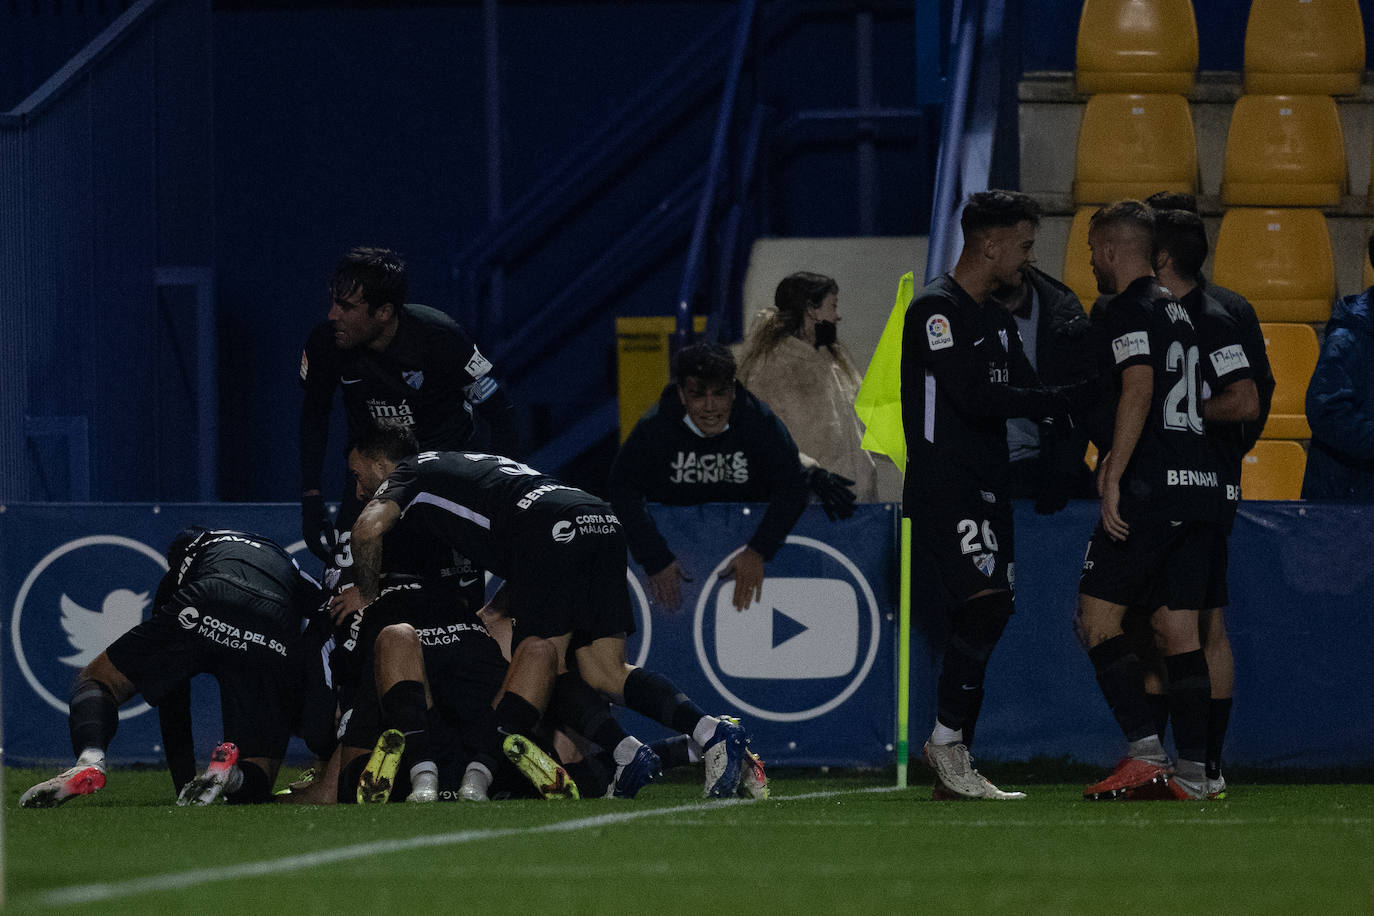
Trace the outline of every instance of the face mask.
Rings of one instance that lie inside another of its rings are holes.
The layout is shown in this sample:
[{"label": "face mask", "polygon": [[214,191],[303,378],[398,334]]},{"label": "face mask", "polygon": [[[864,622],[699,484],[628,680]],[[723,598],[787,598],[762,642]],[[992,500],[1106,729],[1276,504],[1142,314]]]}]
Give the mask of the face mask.
[{"label": "face mask", "polygon": [[814,346],[818,348],[835,344],[837,339],[837,327],[835,322],[831,321],[818,321],[814,327],[815,337]]}]

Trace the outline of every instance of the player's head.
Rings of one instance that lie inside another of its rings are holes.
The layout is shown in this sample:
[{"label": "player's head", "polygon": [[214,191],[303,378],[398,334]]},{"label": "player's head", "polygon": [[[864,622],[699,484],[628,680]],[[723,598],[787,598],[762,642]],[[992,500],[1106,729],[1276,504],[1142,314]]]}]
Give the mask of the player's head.
[{"label": "player's head", "polygon": [[1020,192],[1001,190],[988,190],[970,195],[963,208],[960,219],[964,245],[961,261],[970,265],[990,278],[993,286],[1018,287],[1022,283],[1023,270],[1033,262],[1033,249],[1041,214],[1041,207],[1034,198]]},{"label": "player's head", "polygon": [[331,304],[329,318],[334,328],[336,345],[343,349],[369,345],[388,337],[387,332],[394,327],[400,309],[407,297],[406,266],[397,253],[388,249],[360,247],[351,250],[337,266],[330,285]]},{"label": "player's head", "polygon": [[736,364],[729,350],[716,343],[698,343],[683,348],[677,355],[674,375],[680,400],[690,421],[703,436],[712,437],[724,432],[728,424],[735,393]]},{"label": "player's head", "polygon": [[208,529],[198,526],[189,526],[175,533],[168,546],[166,556],[170,573],[177,574],[183,561],[197,542],[207,533]]},{"label": "player's head", "polygon": [[1092,215],[1089,225],[1088,241],[1091,253],[1090,262],[1100,293],[1107,295],[1119,293],[1128,283],[1140,276],[1153,272],[1154,256],[1154,212],[1142,202],[1135,200],[1123,200],[1101,208]]},{"label": "player's head", "polygon": [[399,425],[373,425],[351,441],[348,459],[349,469],[355,480],[356,493],[360,500],[368,500],[401,461],[418,453],[418,444],[410,427]]},{"label": "player's head", "polygon": [[1157,272],[1166,264],[1181,278],[1197,286],[1204,285],[1202,268],[1208,254],[1209,248],[1204,225],[1200,215],[1185,210],[1167,209],[1155,211],[1155,245],[1157,250],[1155,262]]},{"label": "player's head", "polygon": [[1196,214],[1198,210],[1196,195],[1187,192],[1159,191],[1146,198],[1144,202],[1147,206],[1156,212],[1166,210],[1181,210]]},{"label": "player's head", "polygon": [[774,302],[780,328],[795,337],[806,324],[807,315],[811,317],[813,323],[830,321],[833,331],[833,324],[839,320],[836,313],[838,293],[838,284],[833,278],[817,273],[801,271],[791,274],[783,279],[775,289]]}]

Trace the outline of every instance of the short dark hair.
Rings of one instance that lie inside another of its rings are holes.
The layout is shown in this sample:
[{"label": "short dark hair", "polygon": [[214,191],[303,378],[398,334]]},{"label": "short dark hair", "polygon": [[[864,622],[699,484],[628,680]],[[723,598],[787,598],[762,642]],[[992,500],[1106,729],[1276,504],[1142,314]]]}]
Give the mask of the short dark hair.
[{"label": "short dark hair", "polygon": [[397,424],[372,424],[357,436],[350,441],[349,450],[354,451],[367,458],[384,457],[393,462],[398,462],[417,453],[419,449],[414,433],[408,425]]},{"label": "short dark hair", "polygon": [[728,383],[734,381],[736,374],[736,364],[730,350],[719,344],[702,342],[684,347],[677,355],[675,361],[674,380],[677,385],[683,386],[688,378],[697,378],[706,383]]},{"label": "short dark hair", "polygon": [[1184,210],[1167,209],[1155,211],[1155,247],[1157,251],[1168,253],[1175,263],[1177,272],[1182,276],[1199,285],[1202,278],[1202,267],[1208,255],[1209,247],[1203,220],[1195,213]]},{"label": "short dark hair", "polygon": [[965,240],[975,234],[994,228],[1013,227],[1026,220],[1038,226],[1041,215],[1041,208],[1038,202],[1029,195],[1019,192],[994,189],[971,194],[965,203],[960,219],[961,230]]},{"label": "short dark hair", "polygon": [[1122,228],[1142,233],[1147,241],[1147,250],[1145,254],[1152,260],[1157,249],[1154,238],[1155,232],[1155,212],[1139,200],[1126,199],[1100,208],[1092,215],[1089,224],[1089,231],[1110,231]]},{"label": "short dark hair", "polygon": [[408,292],[406,265],[399,254],[389,248],[357,247],[348,252],[336,267],[331,283],[331,295],[339,300],[360,291],[370,314],[383,304],[390,303],[398,308],[405,303]]},{"label": "short dark hair", "polygon": [[1155,211],[1172,210],[1181,210],[1196,214],[1198,213],[1197,199],[1195,194],[1185,192],[1159,191],[1146,198],[1144,203]]}]

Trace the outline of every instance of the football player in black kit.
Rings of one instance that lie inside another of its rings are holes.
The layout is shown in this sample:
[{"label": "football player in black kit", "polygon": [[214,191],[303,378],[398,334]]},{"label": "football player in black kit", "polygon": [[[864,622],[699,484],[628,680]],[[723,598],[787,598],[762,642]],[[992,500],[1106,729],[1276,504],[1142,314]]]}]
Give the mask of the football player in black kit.
[{"label": "football player in black kit", "polygon": [[[1233,663],[1223,615],[1228,599],[1227,580],[1228,540],[1240,497],[1240,476],[1244,456],[1253,446],[1263,425],[1274,384],[1263,345],[1263,336],[1247,332],[1259,330],[1257,320],[1252,329],[1241,324],[1233,313],[1214,300],[1201,272],[1209,248],[1201,217],[1187,210],[1156,210],[1156,272],[1160,282],[1178,297],[1193,319],[1198,335],[1206,396],[1202,404],[1206,438],[1219,473],[1223,499],[1212,572],[1202,612],[1201,631],[1211,682],[1206,757],[1208,796],[1217,796],[1226,790],[1221,770],[1221,755],[1231,704]],[[1156,726],[1167,717],[1167,702],[1155,710]],[[1160,704],[1157,693],[1150,692],[1151,704]]]},{"label": "football player in black kit", "polygon": [[[302,354],[299,378],[304,392],[300,422],[300,454],[302,489],[302,534],[308,548],[327,563],[346,568],[350,561],[346,536],[360,507],[351,480],[345,488],[337,520],[330,521],[320,489],[334,392],[341,388],[350,442],[371,425],[399,424],[410,428],[423,448],[454,449],[473,445],[475,411],[488,426],[492,443],[503,450],[512,451],[513,434],[509,400],[490,373],[491,365],[460,326],[438,309],[405,303],[408,290],[405,265],[397,253],[381,248],[354,248],[338,265],[330,285],[331,305],[327,319],[312,329]],[[481,591],[473,596],[481,604]]]},{"label": "football player in black kit", "polygon": [[300,704],[301,671],[299,637],[302,619],[322,606],[320,589],[277,544],[259,536],[236,531],[190,528],[178,533],[167,550],[169,569],[157,587],[152,616],[119,637],[80,672],[70,701],[69,724],[77,765],[29,789],[20,798],[21,807],[51,808],[76,796],[90,794],[105,786],[105,753],[116,731],[119,706],[137,694],[156,707],[198,673],[213,674],[220,687],[224,742],[217,747],[207,770],[199,776],[181,775],[172,748],[167,748],[175,783],[181,787],[178,804],[208,805],[222,795],[234,803],[269,802],[271,790]]},{"label": "football player in black kit", "polygon": [[1008,417],[1067,420],[1069,400],[1063,392],[1041,387],[1025,357],[1012,315],[988,297],[997,289],[1022,283],[1022,270],[1031,263],[1040,210],[1037,202],[1022,193],[993,190],[970,195],[961,217],[964,245],[955,267],[920,290],[907,309],[902,348],[901,397],[908,458],[903,495],[904,513],[912,518],[915,543],[935,567],[945,591],[955,600],[939,678],[937,719],[923,756],[936,774],[933,798],[1015,799],[1025,794],[1000,790],[973,768],[968,748],[983,698],[984,675],[990,655],[1013,611],[1014,565],[1012,508],[1006,494],[1009,458],[1005,422]]},{"label": "football player in black kit", "polygon": [[736,794],[748,749],[745,730],[735,722],[706,715],[663,676],[627,664],[624,643],[634,626],[626,576],[626,547],[620,524],[609,504],[506,457],[473,452],[418,452],[406,429],[377,428],[353,444],[349,462],[361,489],[374,493],[352,529],[356,587],[335,596],[332,610],[336,620],[361,612],[377,597],[386,534],[400,524],[449,546],[504,580],[516,613],[510,665],[495,707],[492,746],[513,760],[532,759],[544,769],[544,754],[526,737],[552,702],[558,719],[612,753],[618,766],[616,795],[632,795],[660,773],[660,763],[651,748],[623,732],[594,691],[692,738],[700,748],[707,770],[706,795],[723,798]]},{"label": "football player in black kit", "polygon": [[[1232,290],[1209,283],[1205,289],[1206,298],[1220,305],[1238,329],[1243,354],[1257,388],[1259,414],[1252,420],[1235,421],[1212,415],[1217,408],[1204,403],[1204,416],[1209,443],[1217,450],[1218,468],[1228,482],[1238,486],[1241,464],[1260,436],[1269,415],[1275,383],[1267,355],[1264,334],[1254,308],[1244,297]],[[1234,675],[1234,662],[1222,603],[1203,612],[1203,646],[1209,669],[1212,691],[1209,713],[1207,757],[1206,763],[1210,794],[1224,793],[1225,781],[1221,771],[1221,759],[1232,706]],[[1145,200],[1154,211],[1180,210],[1197,214],[1195,195],[1175,192],[1158,192]],[[1167,705],[1161,694],[1150,693],[1157,724],[1167,721]],[[1234,517],[1235,500],[1231,498],[1230,517]],[[1202,360],[1205,369],[1209,360]]]},{"label": "football player in black kit", "polygon": [[[1128,754],[1108,777],[1084,790],[1085,799],[1197,798],[1206,794],[1205,753],[1210,682],[1198,630],[1198,610],[1204,606],[1212,564],[1220,495],[1219,477],[1206,445],[1201,412],[1202,380],[1197,334],[1188,311],[1155,280],[1154,213],[1139,201],[1123,201],[1095,212],[1089,227],[1090,262],[1101,293],[1113,296],[1098,314],[1098,348],[1105,376],[1110,378],[1110,440],[1099,443],[1100,519],[1083,561],[1076,628],[1096,671],[1097,681],[1129,744]],[[1167,671],[1170,710],[1179,760],[1172,767],[1146,702],[1141,661],[1121,627],[1124,615],[1131,606],[1154,609],[1153,622]]]}]

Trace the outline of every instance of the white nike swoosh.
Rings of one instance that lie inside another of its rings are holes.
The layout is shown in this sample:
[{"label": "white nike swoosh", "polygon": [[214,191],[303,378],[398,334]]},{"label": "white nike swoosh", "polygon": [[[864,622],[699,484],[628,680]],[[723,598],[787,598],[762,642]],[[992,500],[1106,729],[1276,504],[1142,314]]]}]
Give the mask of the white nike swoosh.
[{"label": "white nike swoosh", "polygon": [[349,379],[347,378],[341,378],[341,383],[345,385],[349,385],[358,383],[363,380],[360,378]]},{"label": "white nike swoosh", "polygon": [[467,587],[477,582],[478,581],[477,577],[474,577],[466,579],[459,579],[459,587]]},{"label": "white nike swoosh", "polygon": [[981,337],[974,341],[975,346],[982,343],[985,339],[984,337]]}]

